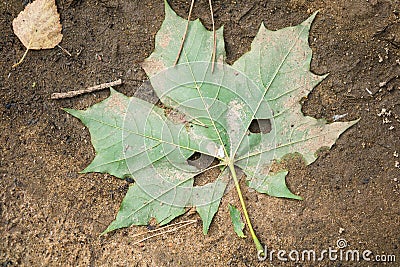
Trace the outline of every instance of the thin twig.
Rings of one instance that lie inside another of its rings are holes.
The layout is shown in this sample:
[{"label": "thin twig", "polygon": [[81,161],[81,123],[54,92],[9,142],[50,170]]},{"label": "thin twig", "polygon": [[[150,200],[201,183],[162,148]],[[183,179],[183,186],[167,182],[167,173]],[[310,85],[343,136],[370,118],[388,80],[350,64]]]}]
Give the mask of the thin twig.
[{"label": "thin twig", "polygon": [[79,95],[87,93],[89,93],[97,91],[114,86],[120,85],[122,84],[122,80],[120,79],[112,82],[106,83],[105,83],[84,89],[81,90],[71,91],[63,93],[54,93],[51,95],[51,99],[57,99],[70,98]]},{"label": "thin twig", "polygon": [[179,230],[179,229],[194,223],[198,221],[196,220],[192,220],[194,221],[190,221],[187,223],[172,229],[168,230],[164,232],[158,233],[142,239],[132,244],[133,245],[135,245],[143,242],[147,240],[164,234],[172,232]]},{"label": "thin twig", "polygon": [[213,37],[213,43],[212,60],[212,74],[214,70],[215,61],[216,57],[216,35],[215,26],[213,10],[212,5],[212,0],[209,0],[209,4],[211,16],[212,23]]},{"label": "thin twig", "polygon": [[174,66],[178,63],[180,56],[184,46],[185,41],[189,26],[191,17],[192,11],[194,4],[195,0],[192,0],[189,12],[186,26],[184,34],[182,38],[181,43],[176,59],[174,63]]},{"label": "thin twig", "polygon": [[157,229],[146,231],[148,232],[139,233],[132,236],[133,237],[131,238],[136,237],[150,233],[158,232],[164,230],[165,228],[169,228],[174,226],[182,224],[193,223],[197,222],[197,220],[185,220],[187,221],[182,221],[175,223],[167,225]]},{"label": "thin twig", "polygon": [[70,52],[61,46],[57,44],[57,48],[58,47],[65,53],[71,57],[72,55]]}]

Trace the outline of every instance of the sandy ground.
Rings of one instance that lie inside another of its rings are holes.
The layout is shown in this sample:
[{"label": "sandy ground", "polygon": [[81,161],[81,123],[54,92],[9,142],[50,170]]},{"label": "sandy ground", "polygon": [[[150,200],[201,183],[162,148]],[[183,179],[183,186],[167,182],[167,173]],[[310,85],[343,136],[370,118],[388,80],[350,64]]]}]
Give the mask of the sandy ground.
[{"label": "sandy ground", "polygon": [[[316,10],[320,11],[312,26],[309,40],[313,51],[312,71],[318,74],[331,73],[303,102],[303,113],[331,121],[334,115],[348,114],[341,121],[360,119],[359,123],[342,135],[330,152],[323,153],[310,167],[295,161],[287,178],[290,189],[304,197],[304,202],[279,199],[252,192],[243,185],[245,197],[249,204],[249,211],[259,237],[269,250],[294,250],[313,249],[319,252],[336,248],[338,239],[346,239],[348,250],[372,250],[374,261],[305,261],[284,263],[277,258],[259,262],[251,238],[240,239],[233,233],[228,213],[227,203],[239,204],[235,191],[230,191],[225,197],[207,235],[203,236],[200,224],[193,224],[175,232],[157,237],[138,245],[133,245],[138,239],[135,234],[147,231],[146,227],[130,227],[105,236],[98,236],[113,219],[128,187],[126,182],[105,174],[78,174],[95,157],[88,131],[79,121],[62,111],[62,107],[81,109],[89,107],[107,97],[107,90],[66,100],[50,100],[51,93],[80,89],[121,78],[124,84],[116,89],[131,97],[146,78],[140,64],[151,52],[154,46],[154,37],[164,18],[163,1],[114,0],[106,1],[64,0],[56,1],[60,13],[64,37],[60,45],[72,53],[71,57],[58,48],[40,51],[30,51],[24,63],[14,70],[10,67],[24,54],[24,47],[12,31],[12,21],[23,8],[22,0],[0,2],[0,102],[1,129],[0,192],[0,266],[269,266],[347,266],[398,266],[400,261],[400,207],[398,203],[400,188],[400,137],[400,1],[369,0],[339,1],[303,0],[281,1],[214,1],[216,26],[224,26],[228,60],[230,64],[248,50],[261,22],[273,30],[300,23]],[[207,0],[196,1],[193,18],[200,18],[207,27],[211,27]],[[180,16],[186,17],[190,3],[178,0],[170,3]],[[376,261],[378,255],[396,255],[396,262],[384,263]],[[174,222],[198,218],[196,214],[186,214]]]}]

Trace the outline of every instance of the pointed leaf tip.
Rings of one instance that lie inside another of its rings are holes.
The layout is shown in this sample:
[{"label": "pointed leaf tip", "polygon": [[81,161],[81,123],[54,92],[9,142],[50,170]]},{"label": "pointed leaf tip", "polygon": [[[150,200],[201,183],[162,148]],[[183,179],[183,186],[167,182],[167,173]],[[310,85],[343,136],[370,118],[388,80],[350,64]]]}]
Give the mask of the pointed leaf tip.
[{"label": "pointed leaf tip", "polygon": [[319,12],[319,10],[316,11],[304,21],[300,24],[306,26],[310,26],[313,22],[316,16]]},{"label": "pointed leaf tip", "polygon": [[72,116],[77,118],[80,119],[82,114],[85,111],[72,109],[66,108],[62,108],[62,110],[63,110]]},{"label": "pointed leaf tip", "polygon": [[172,8],[167,1],[168,0],[164,0],[164,3],[165,19],[170,18],[172,17],[170,16],[176,17],[177,15],[176,13]]}]

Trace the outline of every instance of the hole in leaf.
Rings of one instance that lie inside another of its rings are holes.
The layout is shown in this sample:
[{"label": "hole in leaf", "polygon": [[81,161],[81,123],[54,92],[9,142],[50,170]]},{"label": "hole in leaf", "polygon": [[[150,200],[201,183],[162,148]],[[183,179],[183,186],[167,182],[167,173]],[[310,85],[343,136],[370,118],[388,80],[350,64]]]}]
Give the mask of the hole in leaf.
[{"label": "hole in leaf", "polygon": [[[190,156],[187,161],[189,165],[195,166],[197,169],[202,170],[203,170],[211,166],[220,163],[214,157],[197,152],[196,152]],[[214,164],[215,160],[217,162]]]},{"label": "hole in leaf", "polygon": [[194,177],[194,184],[195,186],[199,186],[214,182],[215,178],[216,176],[217,178],[221,170],[217,167],[211,168],[214,166],[219,164],[220,162],[221,161],[211,156],[207,155],[197,152],[196,152],[190,157],[189,157],[187,161],[189,165],[195,166],[198,170],[205,171],[199,174]]},{"label": "hole in leaf", "polygon": [[133,178],[129,177],[125,177],[125,181],[129,184],[130,184],[135,182]]},{"label": "hole in leaf", "polygon": [[266,134],[272,131],[271,121],[268,119],[253,119],[251,123],[248,130],[252,133],[261,133]]},{"label": "hole in leaf", "polygon": [[202,154],[198,152],[196,152],[192,154],[188,159],[189,165],[191,161],[194,161],[200,158]]}]

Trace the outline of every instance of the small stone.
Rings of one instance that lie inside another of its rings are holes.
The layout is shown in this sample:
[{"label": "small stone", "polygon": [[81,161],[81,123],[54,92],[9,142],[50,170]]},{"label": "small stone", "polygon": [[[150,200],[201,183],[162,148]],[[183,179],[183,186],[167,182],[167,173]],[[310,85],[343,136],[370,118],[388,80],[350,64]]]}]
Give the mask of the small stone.
[{"label": "small stone", "polygon": [[362,181],[363,184],[368,184],[370,182],[370,178],[364,178]]}]

